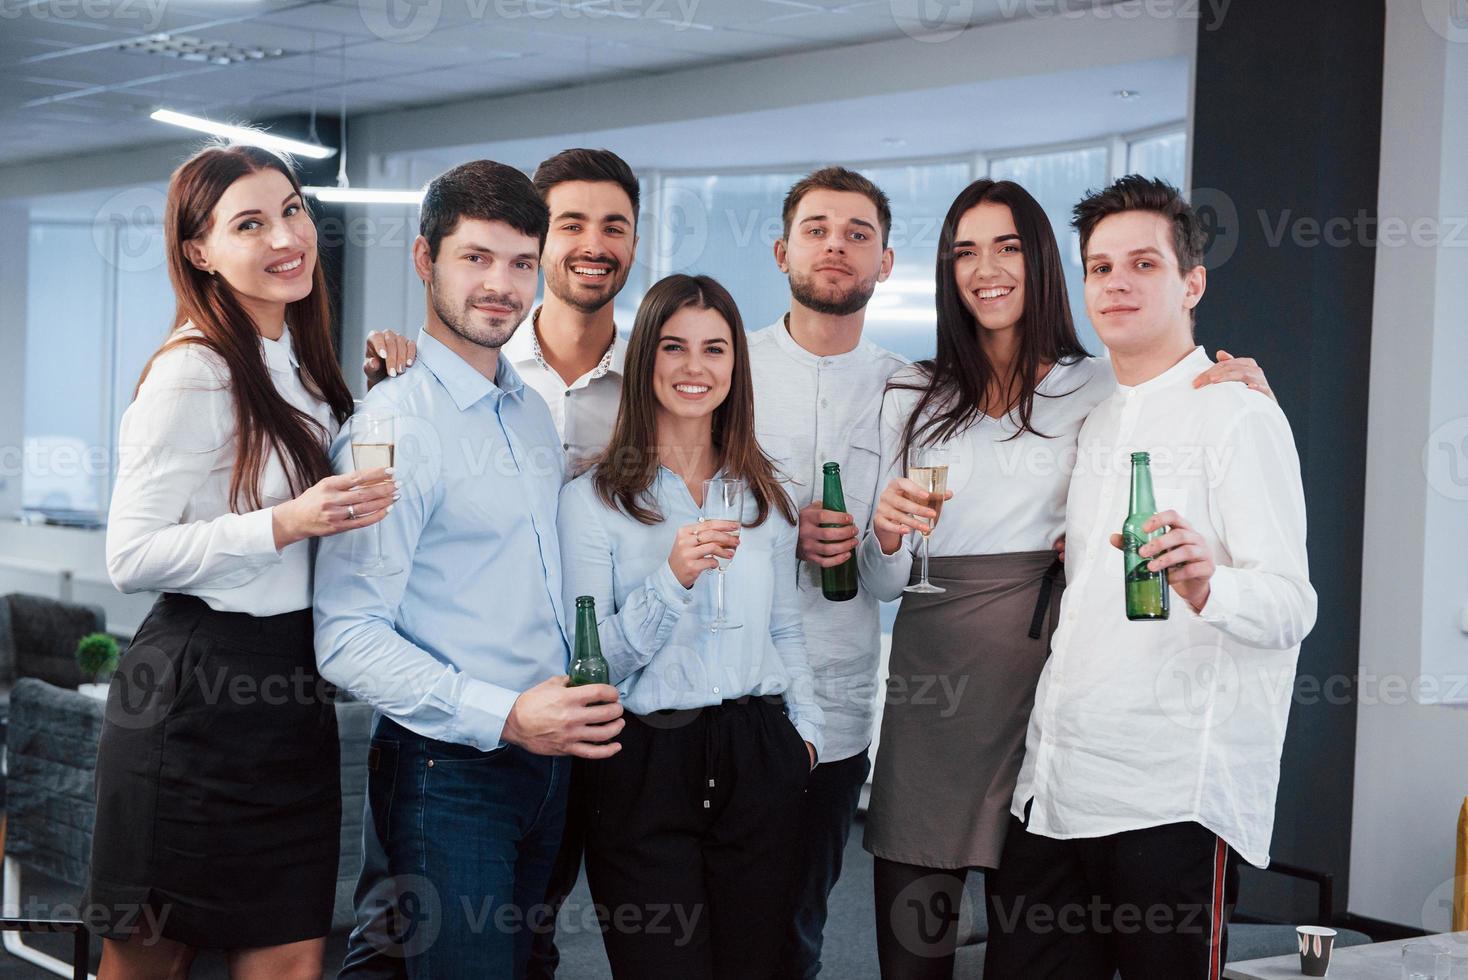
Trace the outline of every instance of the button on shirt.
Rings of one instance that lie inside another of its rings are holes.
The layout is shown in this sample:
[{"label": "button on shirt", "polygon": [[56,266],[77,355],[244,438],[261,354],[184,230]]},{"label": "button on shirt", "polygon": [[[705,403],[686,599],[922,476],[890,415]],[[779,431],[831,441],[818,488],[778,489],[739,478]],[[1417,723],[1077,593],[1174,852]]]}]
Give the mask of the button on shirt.
[{"label": "button on shirt", "polygon": [[[279,453],[270,450],[259,487],[262,507],[246,513],[233,513],[229,492],[236,458],[236,425],[229,369],[221,357],[203,346],[187,343],[158,356],[120,423],[118,473],[110,507],[106,544],[109,576],[122,593],[155,590],[195,595],[216,611],[266,616],[309,608],[311,601],[311,541],[303,540],[276,551],[271,508],[294,497]],[[337,430],[329,405],[303,384],[288,327],[277,341],[260,337],[262,357],[276,391],[288,403],[320,423],[323,447]],[[198,330],[185,323],[179,334],[201,336]]]},{"label": "button on shirt", "polygon": [[[520,692],[566,669],[569,653],[561,604],[561,564],[556,532],[556,503],[562,480],[563,456],[550,414],[537,394],[526,389],[508,359],[501,357],[493,383],[425,331],[417,337],[418,361],[409,371],[372,387],[361,408],[396,416],[396,474],[403,496],[380,526],[382,555],[402,571],[388,577],[362,577],[355,573],[373,552],[372,527],[322,538],[316,566],[315,608],[317,658],[322,675],[417,734],[486,751],[500,745],[503,723]],[[337,472],[353,470],[348,425],[331,450]]]},{"label": "button on shirt", "polygon": [[[867,534],[874,502],[880,494],[880,438],[878,426],[882,394],[887,380],[909,362],[865,340],[843,355],[819,356],[804,349],[790,335],[783,319],[748,336],[748,345],[755,399],[756,431],[761,446],[788,479],[787,489],[799,510],[823,493],[822,463],[835,460],[840,466],[844,500],[856,526]],[[797,562],[796,588],[818,700],[824,712],[826,748],[821,760],[835,762],[864,752],[871,741],[881,637],[878,600],[867,587],[860,588],[855,599],[842,603],[827,601],[821,593],[821,568],[813,563]],[[864,582],[868,570],[858,567]]]},{"label": "button on shirt", "polygon": [[[1020,818],[1031,799],[1029,830],[1053,838],[1087,838],[1179,822],[1200,822],[1257,867],[1268,864],[1281,753],[1300,643],[1315,621],[1316,596],[1308,580],[1305,541],[1306,516],[1297,455],[1288,421],[1274,401],[1235,382],[1193,389],[1190,381],[1213,363],[1199,347],[1173,368],[1138,386],[1121,386],[1092,412],[1082,428],[1067,503],[1067,583],[1051,654],[1039,681],[1012,812]],[[1123,556],[1107,539],[1120,530],[1128,510],[1132,451],[1150,452],[1156,506],[1175,510],[1204,537],[1218,566],[1201,615],[1174,593],[1168,621],[1131,623],[1124,617]]]},{"label": "button on shirt", "polygon": [[[947,487],[955,496],[945,503],[929,541],[932,556],[970,556],[1049,550],[1064,531],[1066,499],[1079,431],[1089,412],[1116,388],[1110,361],[1085,357],[1054,365],[1037,386],[1031,416],[1033,431],[1020,433],[1016,411],[999,418],[981,415],[965,430],[943,445],[949,450]],[[884,395],[881,422],[883,484],[907,472],[901,449],[904,430],[921,394],[920,388],[895,388]],[[910,577],[912,555],[922,538],[912,533],[891,556],[882,555],[876,535],[869,535],[862,545],[871,588],[883,601],[899,598]],[[893,379],[895,383],[927,385],[927,373],[911,367]]]},{"label": "button on shirt", "polygon": [[[685,590],[667,563],[679,527],[698,522],[701,513],[680,476],[660,466],[650,493],[663,522],[647,526],[618,509],[608,508],[597,495],[590,471],[568,484],[562,493],[559,523],[565,581],[565,608],[573,608],[576,596],[591,595],[596,601],[601,649],[626,710],[642,716],[656,710],[697,708],[748,695],[784,695],[789,715],[800,735],[822,753],[823,710],[816,702],[802,628],[802,608],[794,590],[796,529],[773,508],[761,526],[742,528],[739,547],[726,572],[726,614],[743,628],[713,633],[707,626],[714,616],[715,570],[705,571]],[[747,498],[744,519],[753,520],[756,504]]]},{"label": "button on shirt", "polygon": [[603,451],[610,440],[619,405],[627,342],[620,334],[614,334],[613,342],[594,369],[568,385],[544,359],[537,336],[536,326],[540,312],[539,307],[529,322],[522,324],[502,350],[526,385],[535,390],[546,402],[573,472],[582,464]]}]

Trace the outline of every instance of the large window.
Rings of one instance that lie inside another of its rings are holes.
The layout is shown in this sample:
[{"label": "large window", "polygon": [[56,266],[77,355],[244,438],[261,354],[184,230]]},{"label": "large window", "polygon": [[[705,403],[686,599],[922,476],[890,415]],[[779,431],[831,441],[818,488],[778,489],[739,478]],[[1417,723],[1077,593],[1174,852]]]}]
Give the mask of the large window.
[{"label": "large window", "polygon": [[1181,131],[1174,131],[1132,140],[1128,145],[1127,172],[1164,179],[1178,188],[1185,188],[1187,183],[1186,166],[1186,135]]},{"label": "large window", "polygon": [[25,380],[25,460],[22,482],[22,507],[85,523],[102,519],[109,502],[115,438],[122,413],[130,402],[142,367],[167,334],[175,311],[163,259],[161,226],[152,223],[36,221],[30,226],[27,270],[27,326]]}]

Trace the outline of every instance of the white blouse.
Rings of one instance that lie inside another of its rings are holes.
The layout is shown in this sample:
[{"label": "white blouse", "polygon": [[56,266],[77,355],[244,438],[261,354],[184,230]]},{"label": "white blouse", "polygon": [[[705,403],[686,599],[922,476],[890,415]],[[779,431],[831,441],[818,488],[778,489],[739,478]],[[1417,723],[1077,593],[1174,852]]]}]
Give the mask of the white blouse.
[{"label": "white blouse", "polygon": [[[311,607],[311,539],[275,550],[271,508],[293,497],[279,453],[270,450],[262,476],[260,509],[245,513],[231,512],[229,490],[236,453],[234,412],[228,368],[218,355],[198,345],[184,345],[158,357],[121,421],[116,479],[107,528],[107,562],[112,583],[124,593],[154,590],[195,595],[215,610],[267,616]],[[328,404],[309,391],[301,379],[288,327],[278,341],[261,338],[262,356],[277,390],[287,402],[312,416],[324,426],[323,451],[338,428]],[[186,323],[180,331],[199,333]]]},{"label": "white blouse", "polygon": [[[947,487],[955,494],[943,507],[930,541],[932,556],[984,555],[1049,550],[1064,531],[1066,495],[1075,461],[1078,433],[1091,410],[1117,387],[1110,361],[1101,358],[1083,358],[1055,365],[1037,386],[1030,425],[1037,431],[1013,435],[1020,429],[1016,413],[997,418],[982,415],[966,430],[945,444],[950,453]],[[901,436],[922,392],[910,389],[889,389],[883,397],[880,426],[884,488],[893,477],[905,475],[905,461],[900,458]],[[895,598],[907,580],[908,561],[896,561],[903,549],[885,563],[893,566],[890,588],[880,588],[881,599]],[[925,382],[926,374],[911,367],[893,378],[893,383]],[[864,545],[874,559],[880,554],[874,534]],[[920,539],[913,533],[904,544],[914,550]]]}]

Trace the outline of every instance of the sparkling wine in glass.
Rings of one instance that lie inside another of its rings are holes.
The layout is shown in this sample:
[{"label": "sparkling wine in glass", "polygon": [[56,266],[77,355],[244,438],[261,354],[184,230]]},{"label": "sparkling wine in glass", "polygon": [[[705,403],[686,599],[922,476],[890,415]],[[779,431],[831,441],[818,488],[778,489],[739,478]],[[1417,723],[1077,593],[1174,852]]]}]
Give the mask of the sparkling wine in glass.
[{"label": "sparkling wine in glass", "polygon": [[[392,415],[379,412],[360,411],[350,418],[353,463],[355,469],[394,467],[395,449],[395,420]],[[372,526],[373,538],[373,551],[368,560],[355,570],[358,575],[366,577],[381,577],[396,574],[402,570],[383,556],[381,545],[381,521]]]},{"label": "sparkling wine in glass", "polygon": [[[746,486],[744,480],[716,478],[703,482],[704,503],[700,517],[704,520],[730,521],[738,524],[742,524]],[[726,611],[725,598],[725,573],[732,560],[715,555],[717,563],[716,608],[714,617],[709,624],[709,629],[715,632],[742,628],[742,624],[729,618]]]},{"label": "sparkling wine in glass", "polygon": [[931,447],[912,448],[908,453],[907,478],[920,486],[927,495],[926,505],[936,512],[926,528],[921,531],[921,569],[920,582],[905,587],[904,592],[926,594],[942,593],[946,590],[931,583],[928,575],[930,537],[932,529],[936,526],[946,494],[949,464],[949,455],[946,449]]}]

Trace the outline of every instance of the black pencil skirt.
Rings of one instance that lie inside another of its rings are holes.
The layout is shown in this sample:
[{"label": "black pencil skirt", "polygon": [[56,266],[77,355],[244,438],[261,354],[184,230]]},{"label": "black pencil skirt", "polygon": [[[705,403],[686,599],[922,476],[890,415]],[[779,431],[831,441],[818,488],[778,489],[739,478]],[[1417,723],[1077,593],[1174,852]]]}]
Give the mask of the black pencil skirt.
[{"label": "black pencil skirt", "polygon": [[96,770],[96,813],[88,904],[100,935],[126,941],[151,921],[167,939],[198,947],[237,948],[272,946],[325,936],[330,926],[339,856],[340,800],[339,746],[333,693],[316,671],[311,609],[265,617],[216,612],[196,597],[165,593],[157,601],[122,660],[110,687]]}]

